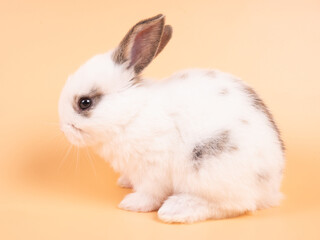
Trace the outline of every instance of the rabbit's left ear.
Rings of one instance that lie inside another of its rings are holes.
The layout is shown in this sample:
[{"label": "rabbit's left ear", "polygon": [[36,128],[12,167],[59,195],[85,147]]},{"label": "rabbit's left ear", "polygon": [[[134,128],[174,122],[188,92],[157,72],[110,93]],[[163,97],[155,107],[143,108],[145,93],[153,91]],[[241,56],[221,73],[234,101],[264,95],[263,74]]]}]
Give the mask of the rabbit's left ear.
[{"label": "rabbit's left ear", "polygon": [[139,22],[131,28],[122,41],[114,53],[113,58],[116,63],[121,64],[128,62],[128,68],[133,68],[135,73],[138,74],[151,62],[156,55],[158,55],[171,38],[172,30],[171,26],[164,26],[165,20],[164,15],[160,14],[156,16]]}]

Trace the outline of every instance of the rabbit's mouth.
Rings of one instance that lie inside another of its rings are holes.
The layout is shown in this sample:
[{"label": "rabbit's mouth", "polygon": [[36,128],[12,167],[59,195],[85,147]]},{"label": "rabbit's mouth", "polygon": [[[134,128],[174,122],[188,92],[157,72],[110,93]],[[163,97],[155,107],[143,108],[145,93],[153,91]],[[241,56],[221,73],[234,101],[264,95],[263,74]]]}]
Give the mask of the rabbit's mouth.
[{"label": "rabbit's mouth", "polygon": [[80,147],[85,146],[87,145],[87,141],[85,141],[86,134],[87,135],[88,135],[84,130],[78,127],[71,123],[66,123],[68,124],[63,124],[61,125],[61,129],[64,133],[67,138],[72,144]]},{"label": "rabbit's mouth", "polygon": [[71,127],[77,131],[81,133],[85,133],[85,131],[80,128],[76,127],[74,124],[70,124]]}]

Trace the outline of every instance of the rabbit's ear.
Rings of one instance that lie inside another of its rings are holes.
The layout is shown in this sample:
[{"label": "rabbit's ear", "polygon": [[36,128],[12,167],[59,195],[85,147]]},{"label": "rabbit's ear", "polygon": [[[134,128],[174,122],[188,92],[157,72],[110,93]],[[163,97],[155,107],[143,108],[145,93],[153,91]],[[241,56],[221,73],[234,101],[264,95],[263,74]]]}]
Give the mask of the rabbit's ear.
[{"label": "rabbit's ear", "polygon": [[114,53],[113,58],[116,63],[121,64],[128,62],[128,68],[133,68],[136,74],[139,74],[165,46],[169,40],[171,36],[171,27],[164,26],[165,19],[164,15],[160,14],[153,17],[139,22],[134,26],[130,30],[126,35]]},{"label": "rabbit's ear", "polygon": [[164,27],[162,36],[160,42],[158,49],[155,55],[155,57],[162,51],[169,41],[171,39],[172,35],[172,27],[169,25],[165,25]]}]

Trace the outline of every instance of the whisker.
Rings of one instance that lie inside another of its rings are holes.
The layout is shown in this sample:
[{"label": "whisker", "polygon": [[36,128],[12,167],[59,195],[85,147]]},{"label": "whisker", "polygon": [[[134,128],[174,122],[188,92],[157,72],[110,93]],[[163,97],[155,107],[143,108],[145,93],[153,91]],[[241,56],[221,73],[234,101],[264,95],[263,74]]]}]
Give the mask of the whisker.
[{"label": "whisker", "polygon": [[88,148],[86,148],[87,156],[89,157],[89,161],[94,173],[96,178],[97,178],[97,174],[94,164],[94,162],[90,155]]},{"label": "whisker", "polygon": [[60,123],[58,122],[40,122],[39,124],[45,127],[51,127],[55,128],[60,129]]},{"label": "whisker", "polygon": [[77,156],[76,160],[75,173],[77,172],[79,160],[79,147],[77,147]]},{"label": "whisker", "polygon": [[52,136],[52,137],[48,139],[49,144],[50,143],[57,139],[59,137],[61,137],[62,133],[63,132],[58,131],[60,132],[58,132]]},{"label": "whisker", "polygon": [[68,149],[67,150],[66,154],[65,154],[60,163],[58,167],[58,171],[60,171],[62,166],[65,162],[65,161],[67,158],[73,146],[70,144]]},{"label": "whisker", "polygon": [[49,124],[50,126],[50,124],[55,125],[60,125],[60,123],[58,122],[54,122],[46,121],[41,123],[45,124]]}]

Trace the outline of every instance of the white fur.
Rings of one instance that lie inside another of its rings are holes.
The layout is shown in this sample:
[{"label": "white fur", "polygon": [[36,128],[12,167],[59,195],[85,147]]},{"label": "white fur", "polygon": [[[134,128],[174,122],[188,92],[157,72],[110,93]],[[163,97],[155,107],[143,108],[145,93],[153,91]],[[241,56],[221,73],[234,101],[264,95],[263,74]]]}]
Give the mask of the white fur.
[{"label": "white fur", "polygon": [[[277,205],[281,197],[279,190],[282,177],[281,172],[284,166],[284,157],[277,134],[263,112],[252,106],[252,100],[243,90],[244,83],[230,75],[219,71],[214,71],[215,77],[206,70],[194,69],[183,71],[161,81],[143,80],[140,84],[132,86],[133,72],[120,65],[115,64],[111,58],[112,52],[96,56],[83,65],[76,73],[70,76],[62,92],[59,105],[61,127],[72,144],[94,146],[100,155],[111,163],[112,167],[124,176],[119,182],[126,187],[133,186],[134,192],[126,196],[118,207],[133,211],[151,211],[159,209],[158,217],[167,222],[191,222],[214,218],[222,218],[235,216],[250,211],[271,206]],[[214,136],[226,129],[230,134],[230,140],[238,149],[234,151],[226,151],[215,157],[210,155],[205,159],[200,159],[198,168],[195,168],[195,161],[192,157],[192,149],[204,140]],[[88,93],[93,88],[99,88],[105,95],[89,117],[81,116],[72,109],[74,96]],[[260,173],[268,174],[268,181],[258,181],[256,176]],[[75,125],[80,131],[72,128],[71,124]],[[227,94],[220,93],[227,88]]]}]

